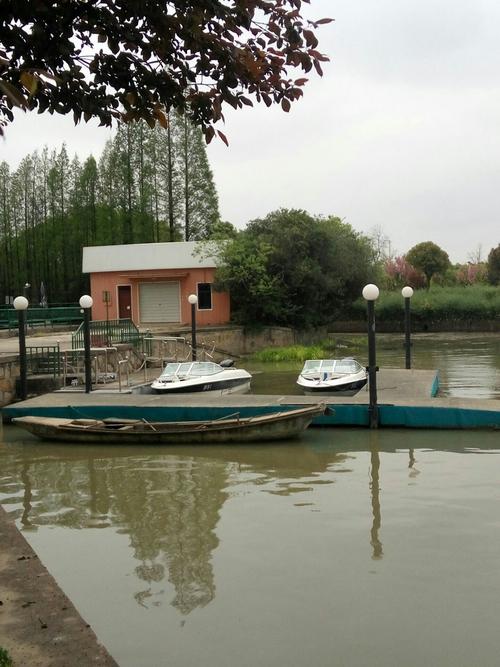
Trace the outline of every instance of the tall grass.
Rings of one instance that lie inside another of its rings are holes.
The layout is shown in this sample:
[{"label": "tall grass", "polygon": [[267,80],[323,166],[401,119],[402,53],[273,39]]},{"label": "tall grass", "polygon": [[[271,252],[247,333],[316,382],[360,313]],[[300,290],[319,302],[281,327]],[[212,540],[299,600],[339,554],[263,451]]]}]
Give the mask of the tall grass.
[{"label": "tall grass", "polygon": [[295,345],[283,347],[269,347],[261,350],[252,355],[252,360],[262,362],[303,362],[308,359],[314,359],[344,357],[352,353],[359,348],[359,344],[350,340],[346,340],[330,339],[311,346],[303,345]]},{"label": "tall grass", "polygon": [[[418,321],[458,320],[463,321],[482,319],[489,320],[500,318],[500,287],[481,285],[472,286],[434,287],[429,290],[416,290],[411,300],[412,318]],[[381,292],[376,304],[377,318],[382,321],[389,321],[400,320],[402,316],[404,301],[400,291],[395,292]],[[348,315],[356,319],[364,319],[366,315],[366,303],[361,299],[353,304],[352,310]]]}]

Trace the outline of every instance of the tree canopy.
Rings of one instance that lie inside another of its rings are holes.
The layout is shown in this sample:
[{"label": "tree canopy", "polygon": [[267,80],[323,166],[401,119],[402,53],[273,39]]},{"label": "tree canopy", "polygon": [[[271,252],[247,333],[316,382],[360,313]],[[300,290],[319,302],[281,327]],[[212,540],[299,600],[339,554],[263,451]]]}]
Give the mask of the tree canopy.
[{"label": "tree canopy", "polygon": [[354,231],[350,225],[335,217],[314,217],[302,210],[281,209],[268,214],[265,218],[254,220],[231,241],[221,246],[219,267],[216,274],[216,287],[230,291],[232,313],[236,321],[247,325],[266,324],[300,327],[311,327],[328,323],[344,305],[349,304],[359,296],[363,285],[373,278],[373,254],[369,240]]},{"label": "tree canopy", "polygon": [[492,248],[488,255],[487,266],[487,272],[488,282],[493,285],[500,285],[500,243],[496,248]]},{"label": "tree canopy", "polygon": [[292,78],[294,69],[306,73],[313,69],[321,76],[321,62],[329,59],[317,49],[316,28],[331,19],[306,20],[303,15],[305,0],[147,0],[143,2],[112,0],[4,0],[0,19],[0,128],[13,119],[12,107],[63,114],[73,113],[75,123],[95,117],[108,127],[114,119],[129,121],[144,119],[149,125],[168,124],[166,115],[171,109],[187,113],[192,121],[203,128],[207,142],[215,135],[214,123],[223,118],[222,107],[225,103],[236,109],[257,101],[267,105],[278,104],[287,112],[292,102],[302,97],[306,77]]},{"label": "tree canopy", "polygon": [[16,170],[12,172],[6,161],[0,163],[0,304],[20,293],[26,281],[33,286],[33,295],[38,302],[37,292],[42,280],[50,303],[76,301],[87,288],[87,277],[81,274],[82,246],[191,240],[197,240],[230,234],[232,225],[220,222],[217,194],[201,130],[186,123],[185,118],[172,113],[167,131],[158,126],[150,128],[143,122],[119,126],[112,140],[108,141],[98,162],[91,156],[84,162],[69,155],[64,145],[59,152],[45,150],[25,156]]},{"label": "tree canopy", "polygon": [[410,263],[414,268],[420,271],[426,276],[427,288],[429,288],[433,276],[437,274],[442,274],[449,268],[450,262],[448,254],[433,242],[428,241],[420,243],[411,248],[406,255],[406,261]]}]

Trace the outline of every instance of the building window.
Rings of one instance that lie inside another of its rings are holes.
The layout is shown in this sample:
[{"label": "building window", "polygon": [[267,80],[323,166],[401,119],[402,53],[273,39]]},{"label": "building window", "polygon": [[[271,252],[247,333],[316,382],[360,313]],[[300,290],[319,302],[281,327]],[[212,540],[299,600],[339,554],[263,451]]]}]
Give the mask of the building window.
[{"label": "building window", "polygon": [[197,288],[198,292],[198,310],[212,310],[212,283],[199,283]]}]

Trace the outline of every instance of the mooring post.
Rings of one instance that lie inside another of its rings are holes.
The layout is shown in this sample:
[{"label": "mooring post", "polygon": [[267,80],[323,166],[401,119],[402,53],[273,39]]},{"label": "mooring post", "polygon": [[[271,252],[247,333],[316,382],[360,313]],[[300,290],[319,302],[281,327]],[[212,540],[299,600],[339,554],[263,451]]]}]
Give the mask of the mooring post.
[{"label": "mooring post", "polygon": [[196,294],[190,294],[188,297],[188,301],[191,305],[191,333],[192,361],[197,361],[197,352],[196,329],[196,306],[198,302],[198,298]]},{"label": "mooring post", "polygon": [[369,409],[368,411],[370,428],[378,428],[379,420],[378,415],[376,374],[378,370],[376,363],[375,311],[374,304],[379,295],[379,290],[377,286],[373,284],[368,284],[363,289],[362,294],[367,303],[368,337],[368,367],[367,367],[369,383]]},{"label": "mooring post", "polygon": [[19,296],[14,299],[13,306],[18,312],[18,329],[19,351],[20,375],[20,396],[21,400],[26,400],[27,396],[27,368],[26,345],[26,337],[27,309],[29,304],[28,299],[24,296]]},{"label": "mooring post", "polygon": [[90,295],[83,295],[79,301],[80,307],[82,308],[84,317],[84,325],[83,329],[84,337],[84,357],[85,379],[85,392],[89,394],[92,390],[92,379],[91,356],[90,318],[90,312],[94,301]]},{"label": "mooring post", "polygon": [[404,297],[405,305],[405,369],[411,369],[411,306],[410,302],[413,295],[413,290],[409,285],[402,288],[402,296]]}]

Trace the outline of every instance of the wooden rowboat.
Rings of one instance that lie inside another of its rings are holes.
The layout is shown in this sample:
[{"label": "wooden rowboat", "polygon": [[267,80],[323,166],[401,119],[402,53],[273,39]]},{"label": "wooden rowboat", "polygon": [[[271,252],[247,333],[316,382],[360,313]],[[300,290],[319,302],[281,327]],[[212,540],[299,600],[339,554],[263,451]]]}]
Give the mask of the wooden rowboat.
[{"label": "wooden rowboat", "polygon": [[238,443],[280,440],[299,436],[309,425],[314,417],[325,414],[325,404],[315,404],[241,419],[236,413],[225,418],[205,421],[149,422],[142,420],[123,420],[111,418],[102,420],[88,419],[70,419],[29,416],[13,418],[13,422],[42,439],[81,443],[120,444],[185,444]]}]

